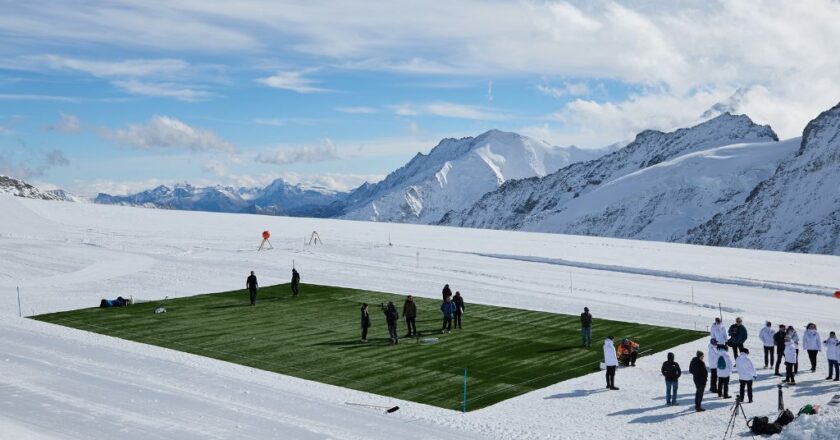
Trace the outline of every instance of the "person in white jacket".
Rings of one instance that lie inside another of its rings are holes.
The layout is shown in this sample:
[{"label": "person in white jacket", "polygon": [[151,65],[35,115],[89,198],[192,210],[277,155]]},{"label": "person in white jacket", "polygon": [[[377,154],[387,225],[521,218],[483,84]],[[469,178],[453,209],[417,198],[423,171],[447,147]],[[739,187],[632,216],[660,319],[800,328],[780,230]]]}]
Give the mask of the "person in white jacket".
[{"label": "person in white jacket", "polygon": [[791,385],[795,385],[795,365],[797,362],[797,351],[793,339],[789,336],[785,338],[785,347],[784,354],[786,370],[786,376],[783,382]]},{"label": "person in white jacket", "polygon": [[764,369],[765,369],[774,364],[775,358],[774,356],[775,350],[774,336],[776,332],[773,328],[771,322],[767,320],[765,327],[759,332],[759,339],[763,342],[764,356]]},{"label": "person in white jacket", "polygon": [[732,370],[732,360],[727,350],[725,345],[718,345],[718,352],[717,369],[718,381],[717,392],[718,396],[726,399],[731,398],[728,391],[730,378]]},{"label": "person in white jacket", "polygon": [[814,323],[810,323],[806,326],[806,330],[803,336],[803,348],[807,351],[811,365],[811,373],[816,371],[818,353],[822,350],[821,338]]},{"label": "person in white jacket", "polygon": [[708,366],[710,373],[710,385],[709,392],[717,394],[717,364],[719,355],[718,352],[718,345],[716,339],[712,338],[708,347],[707,354],[708,361]]},{"label": "person in white jacket", "polygon": [[604,363],[606,367],[606,375],[607,389],[612,390],[618,390],[619,388],[615,387],[615,374],[618,363],[614,342],[612,336],[609,336],[605,339],[603,348],[604,354]]},{"label": "person in white jacket", "polygon": [[725,344],[728,338],[726,330],[722,324],[720,318],[715,318],[714,324],[711,326],[710,331],[711,337],[716,340],[718,344]]},{"label": "person in white jacket", "polygon": [[840,341],[838,340],[834,331],[832,331],[826,341],[824,341],[829,368],[828,369],[828,376],[825,380],[831,380],[834,375],[834,381],[840,381]]},{"label": "person in white jacket", "polygon": [[749,350],[745,348],[738,357],[738,364],[737,371],[739,378],[740,387],[739,396],[740,401],[744,402],[744,392],[746,387],[749,404],[753,402],[753,382],[757,375],[756,370],[752,361],[749,356]]},{"label": "person in white jacket", "polygon": [[799,346],[800,340],[798,334],[795,329],[793,325],[791,325],[786,328],[786,332],[787,336],[791,341],[794,346],[796,357],[794,368],[794,374],[798,374],[798,364]]}]

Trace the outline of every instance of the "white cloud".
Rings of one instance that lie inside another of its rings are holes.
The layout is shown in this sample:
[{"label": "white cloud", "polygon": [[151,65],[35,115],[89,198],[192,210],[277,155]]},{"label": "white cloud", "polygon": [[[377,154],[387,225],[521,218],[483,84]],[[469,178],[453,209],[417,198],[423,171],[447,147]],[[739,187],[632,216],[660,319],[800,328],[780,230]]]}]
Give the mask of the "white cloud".
[{"label": "white cloud", "polygon": [[136,77],[170,75],[183,72],[191,67],[184,60],[167,58],[159,59],[132,59],[117,61],[110,61],[83,59],[59,56],[60,55],[46,54],[48,55],[25,56],[11,59],[5,62],[0,62],[2,66],[10,69],[21,70],[65,70],[82,72],[99,77]]},{"label": "white cloud", "polygon": [[300,163],[313,163],[338,159],[339,155],[337,146],[327,137],[322,143],[315,145],[307,145],[303,146],[278,148],[270,151],[259,152],[255,158],[255,161],[260,163],[278,165],[286,165]]},{"label": "white cloud", "polygon": [[186,149],[194,152],[217,151],[232,152],[236,149],[233,144],[221,138],[212,131],[200,128],[193,127],[175,118],[163,116],[155,116],[146,124],[131,124],[128,128],[115,130],[105,129],[100,134],[105,138],[119,143],[119,144],[139,149]]},{"label": "white cloud", "polygon": [[23,94],[0,94],[0,101],[40,101],[63,102],[74,102],[78,101],[78,98],[65,96],[51,95]]},{"label": "white cloud", "polygon": [[227,166],[224,162],[217,160],[207,161],[203,167],[204,171],[213,173],[218,176],[224,176],[228,175],[228,170]]},{"label": "white cloud", "polygon": [[493,100],[493,84],[492,80],[487,82],[487,91],[486,96],[488,101],[492,102]]},{"label": "white cloud", "polygon": [[77,133],[81,131],[81,125],[78,116],[61,112],[59,120],[54,124],[47,125],[45,129],[49,131],[55,131],[65,133]]},{"label": "white cloud", "polygon": [[423,104],[413,104],[405,103],[386,106],[399,116],[409,116],[428,115],[460,119],[479,120],[497,120],[512,119],[511,115],[503,113],[493,108],[481,106],[468,105],[441,101]]},{"label": "white cloud", "polygon": [[214,94],[203,90],[197,90],[177,83],[163,82],[147,82],[130,79],[113,81],[112,84],[117,87],[132,94],[156,97],[171,98],[183,101],[190,102],[204,101],[210,99],[215,96]]},{"label": "white cloud", "polygon": [[258,82],[273,88],[289,90],[302,94],[324,92],[328,91],[327,89],[316,87],[317,82],[304,76],[312,71],[289,71],[287,72],[279,72],[271,76],[258,79]]},{"label": "white cloud", "polygon": [[371,114],[379,112],[376,108],[363,106],[356,106],[354,107],[334,107],[334,110],[342,113],[355,114]]},{"label": "white cloud", "polygon": [[582,81],[580,82],[566,82],[560,87],[554,87],[545,82],[537,85],[537,90],[543,94],[555,98],[563,98],[569,96],[584,96],[589,95],[591,91],[587,83]]},{"label": "white cloud", "polygon": [[639,132],[648,129],[671,130],[692,122],[697,122],[702,113],[716,103],[726,99],[728,94],[717,91],[700,91],[680,97],[668,93],[657,93],[633,95],[624,101],[614,102],[597,102],[593,100],[577,99],[568,103],[558,112],[549,116],[549,122],[534,126],[523,127],[518,130],[523,134],[545,140],[556,145],[575,145],[585,148],[597,148],[620,141],[631,139]]},{"label": "white cloud", "polygon": [[303,186],[328,188],[337,191],[348,191],[357,187],[366,182],[371,183],[375,183],[383,179],[386,175],[374,174],[353,174],[331,173],[305,174],[290,172],[284,172],[278,176],[285,181],[293,185],[299,184]]}]

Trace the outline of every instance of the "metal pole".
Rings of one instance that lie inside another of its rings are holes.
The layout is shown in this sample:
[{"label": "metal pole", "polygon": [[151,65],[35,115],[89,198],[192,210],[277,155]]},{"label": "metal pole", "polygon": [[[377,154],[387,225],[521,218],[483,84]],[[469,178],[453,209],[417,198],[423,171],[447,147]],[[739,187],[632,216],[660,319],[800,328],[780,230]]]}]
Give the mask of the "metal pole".
[{"label": "metal pole", "polygon": [[416,252],[416,267],[419,268],[419,259],[420,253],[418,249]]},{"label": "metal pole", "polygon": [[20,297],[20,290],[18,285],[17,290],[17,295],[19,310],[19,317],[22,317],[22,313]]},{"label": "metal pole", "polygon": [[573,295],[573,287],[572,274],[573,273],[569,272],[570,284],[569,289],[570,287],[570,295]]},{"label": "metal pole", "polygon": [[722,312],[722,307],[720,301],[719,303],[719,310],[721,321],[721,323],[723,323]]},{"label": "metal pole", "polygon": [[462,412],[465,413],[467,412],[467,368],[465,368],[464,371],[464,380],[463,401],[463,408]]}]

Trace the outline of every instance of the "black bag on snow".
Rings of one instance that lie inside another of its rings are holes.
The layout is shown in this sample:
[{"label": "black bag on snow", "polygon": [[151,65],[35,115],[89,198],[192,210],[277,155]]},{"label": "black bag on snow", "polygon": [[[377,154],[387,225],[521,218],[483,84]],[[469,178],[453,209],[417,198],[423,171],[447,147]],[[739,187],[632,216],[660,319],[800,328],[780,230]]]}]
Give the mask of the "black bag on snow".
[{"label": "black bag on snow", "polygon": [[785,426],[792,422],[795,418],[794,414],[789,409],[785,409],[779,416],[775,422],[781,426]]},{"label": "black bag on snow", "polygon": [[783,429],[781,425],[777,423],[771,423],[767,425],[763,434],[770,435],[778,434],[781,433],[782,429]]},{"label": "black bag on snow", "polygon": [[768,417],[763,417],[755,416],[749,424],[750,429],[752,433],[760,435],[765,433],[769,424],[769,420]]}]

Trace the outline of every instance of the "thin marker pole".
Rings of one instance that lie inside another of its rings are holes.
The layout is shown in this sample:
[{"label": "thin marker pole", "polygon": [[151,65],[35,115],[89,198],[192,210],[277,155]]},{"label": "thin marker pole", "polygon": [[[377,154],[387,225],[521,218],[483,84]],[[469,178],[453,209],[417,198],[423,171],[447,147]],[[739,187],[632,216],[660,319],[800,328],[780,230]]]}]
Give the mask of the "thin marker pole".
[{"label": "thin marker pole", "polygon": [[573,295],[573,285],[572,274],[573,273],[569,272],[570,286],[570,295]]},{"label": "thin marker pole", "polygon": [[463,401],[463,408],[462,412],[465,413],[467,412],[467,368],[465,368],[464,371],[464,380]]},{"label": "thin marker pole", "polygon": [[20,297],[20,290],[18,285],[17,290],[17,295],[19,310],[19,317],[22,317],[22,313]]}]

